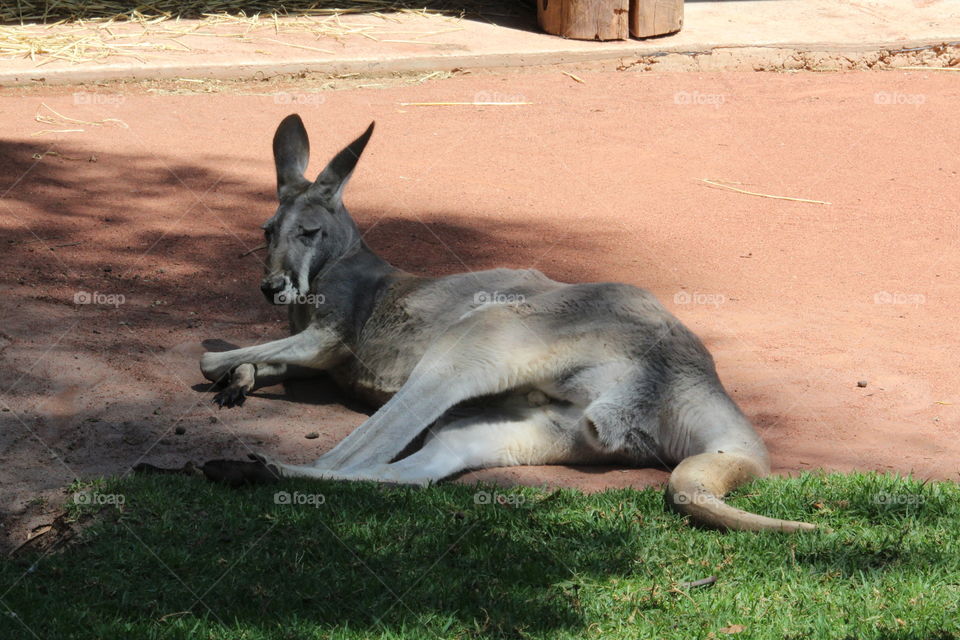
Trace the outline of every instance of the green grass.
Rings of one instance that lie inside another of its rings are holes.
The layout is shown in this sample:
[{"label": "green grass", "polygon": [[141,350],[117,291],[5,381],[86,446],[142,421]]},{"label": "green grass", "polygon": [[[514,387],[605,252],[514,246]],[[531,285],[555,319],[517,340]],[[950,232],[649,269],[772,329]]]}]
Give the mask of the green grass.
[{"label": "green grass", "polygon": [[[729,533],[695,529],[664,507],[661,492],[618,490],[588,496],[572,491],[482,488],[499,494],[507,504],[476,504],[477,487],[448,484],[424,490],[335,483],[285,482],[278,486],[233,490],[183,477],[141,477],[105,481],[92,488],[98,496],[123,495],[123,507],[74,507],[73,517],[99,512],[78,542],[52,554],[26,553],[0,563],[0,638],[45,638],[208,638],[212,639],[375,638],[828,638],[922,640],[960,637],[960,487],[871,474],[815,476],[772,478],[752,484],[731,501],[756,512],[827,524],[833,531],[804,535]],[[275,504],[276,491],[323,496],[323,504]],[[713,586],[689,590],[678,584],[716,575]]]}]

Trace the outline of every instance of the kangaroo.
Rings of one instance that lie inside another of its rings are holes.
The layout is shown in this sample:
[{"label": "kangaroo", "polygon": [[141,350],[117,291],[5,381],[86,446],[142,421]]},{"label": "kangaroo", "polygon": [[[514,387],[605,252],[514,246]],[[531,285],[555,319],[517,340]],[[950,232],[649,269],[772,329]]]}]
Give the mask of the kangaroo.
[{"label": "kangaroo", "polygon": [[673,468],[665,493],[667,505],[702,525],[724,529],[798,531],[815,529],[815,525],[766,517],[736,509],[722,500],[731,489],[769,472],[768,452],[750,423],[724,389],[711,356],[699,339],[645,290],[618,283],[568,284],[554,281],[538,271],[498,269],[433,278],[416,276],[394,267],[371,250],[344,205],[343,192],[375,125],[337,154],[313,182],[304,177],[309,155],[308,136],[300,117],[294,114],[281,121],[273,140],[279,208],[263,225],[267,246],[265,274],[260,286],[269,303],[287,305],[292,336],[256,346],[203,354],[200,367],[206,379],[227,384],[214,398],[221,407],[240,406],[249,392],[259,386],[324,371],[345,390],[379,406],[376,412],[330,451],[309,465],[291,465],[261,457],[223,473],[247,475],[251,481],[271,476],[302,477],[426,485],[469,469],[499,466],[606,463]]}]

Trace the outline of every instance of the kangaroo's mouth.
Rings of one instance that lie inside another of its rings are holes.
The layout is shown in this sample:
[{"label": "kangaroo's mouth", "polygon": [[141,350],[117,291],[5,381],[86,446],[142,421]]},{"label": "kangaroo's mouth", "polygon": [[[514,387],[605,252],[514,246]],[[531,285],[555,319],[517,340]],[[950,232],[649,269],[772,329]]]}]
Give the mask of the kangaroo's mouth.
[{"label": "kangaroo's mouth", "polygon": [[281,276],[274,276],[265,278],[261,285],[261,290],[266,300],[273,305],[284,305],[295,304],[300,296],[300,292],[294,285],[290,278],[286,273]]}]

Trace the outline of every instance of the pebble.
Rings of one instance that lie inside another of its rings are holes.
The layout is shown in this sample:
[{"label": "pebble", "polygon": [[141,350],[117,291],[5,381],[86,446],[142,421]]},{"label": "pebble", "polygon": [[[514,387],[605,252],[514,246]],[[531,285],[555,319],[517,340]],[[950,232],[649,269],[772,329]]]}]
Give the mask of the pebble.
[{"label": "pebble", "polygon": [[186,431],[185,427],[181,426],[176,426],[174,432],[177,435],[183,435],[187,432]]},{"label": "pebble", "polygon": [[316,432],[310,432],[305,435],[306,440],[307,439],[315,439],[319,437],[319,434]]},{"label": "pebble", "polygon": [[859,388],[863,388],[867,387],[868,383],[866,380],[861,380],[856,383]]}]

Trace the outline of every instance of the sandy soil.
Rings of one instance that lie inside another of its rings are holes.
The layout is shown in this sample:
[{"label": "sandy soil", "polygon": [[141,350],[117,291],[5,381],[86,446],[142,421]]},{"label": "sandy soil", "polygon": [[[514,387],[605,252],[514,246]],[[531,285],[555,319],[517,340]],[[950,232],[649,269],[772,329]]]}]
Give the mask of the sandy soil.
[{"label": "sandy soil", "polygon": [[[927,478],[956,479],[959,465],[957,348],[960,133],[955,126],[960,87],[950,73],[920,72],[655,74],[582,72],[583,83],[551,73],[465,76],[414,86],[313,92],[309,82],[264,88],[250,82],[213,95],[172,95],[138,86],[37,89],[0,94],[0,223],[2,227],[0,349],[5,373],[0,390],[0,510],[5,536],[15,540],[44,515],[37,496],[55,499],[73,478],[123,473],[139,461],[171,465],[217,457],[241,457],[252,447],[298,463],[316,457],[363,420],[363,410],[322,382],[261,390],[240,409],[217,411],[196,366],[206,340],[248,345],[285,335],[283,312],[266,304],[257,289],[261,266],[258,255],[239,256],[260,243],[259,225],[275,208],[270,138],[280,118],[296,110],[312,134],[312,173],[375,118],[379,125],[346,197],[370,244],[398,266],[425,275],[502,266],[537,267],[558,280],[624,281],[648,288],[702,337],[714,353],[723,380],[770,446],[778,474],[810,469],[899,471]],[[544,468],[488,469],[465,479],[573,486],[588,490],[663,482],[660,470]],[[728,180],[744,190],[830,202],[825,205],[762,198],[714,188],[700,179]],[[517,107],[415,107],[401,103],[476,100],[533,102]],[[48,124],[34,120],[41,103],[77,121]]]}]

